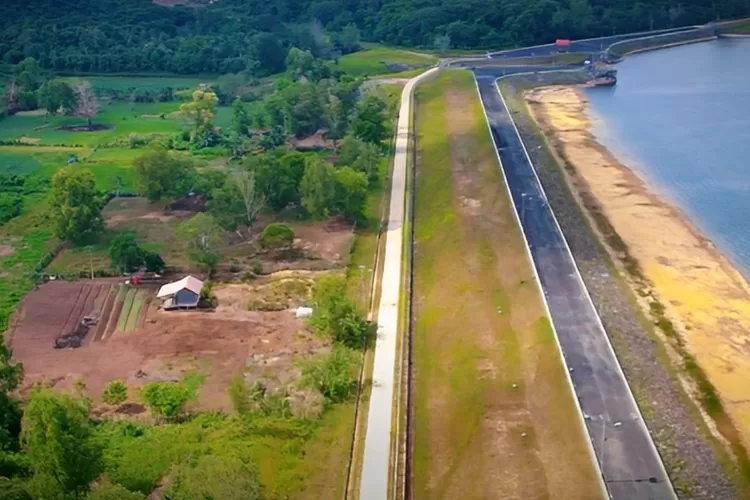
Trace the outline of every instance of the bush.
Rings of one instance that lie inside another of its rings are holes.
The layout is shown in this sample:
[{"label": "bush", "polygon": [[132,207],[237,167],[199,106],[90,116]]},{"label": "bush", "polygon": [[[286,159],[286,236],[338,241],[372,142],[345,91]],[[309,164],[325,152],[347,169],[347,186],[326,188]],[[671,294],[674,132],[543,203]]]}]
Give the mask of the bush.
[{"label": "bush", "polygon": [[109,383],[105,389],[102,398],[105,403],[113,406],[121,404],[127,400],[127,388],[123,382],[118,380],[114,380]]},{"label": "bush", "polygon": [[89,500],[142,500],[145,498],[143,494],[139,493],[133,492],[118,484],[107,482],[100,485],[89,494],[87,498]]},{"label": "bush", "polygon": [[213,286],[212,280],[211,282],[210,280],[205,282],[200,295],[200,302],[199,300],[200,307],[211,308],[215,308],[218,304],[218,299],[212,290]]},{"label": "bush", "polygon": [[184,463],[178,466],[170,477],[170,486],[164,498],[179,500],[225,499],[259,500],[263,498],[263,491],[254,467],[238,458],[221,457],[212,455],[204,455],[195,459],[194,463]]},{"label": "bush", "polygon": [[343,346],[334,346],[330,353],[306,362],[302,364],[302,377],[301,382],[302,386],[317,389],[330,403],[339,403],[349,400],[356,391],[358,384],[360,357],[358,352]]},{"label": "bush", "polygon": [[292,244],[294,237],[294,232],[290,227],[282,223],[271,223],[264,229],[260,236],[260,243],[264,248],[271,249],[276,249],[286,247]]},{"label": "bush", "polygon": [[330,337],[336,342],[352,348],[361,348],[374,338],[373,328],[361,316],[354,305],[346,296],[346,280],[341,276],[327,276],[318,281],[313,288],[313,307],[314,311],[309,321],[310,326],[319,334]]},{"label": "bush", "polygon": [[197,377],[193,376],[184,378],[180,383],[158,382],[151,382],[145,385],[141,390],[141,396],[144,403],[154,415],[161,416],[169,420],[174,420],[182,414],[187,403],[196,399],[197,395],[197,389],[203,381],[203,377]]}]

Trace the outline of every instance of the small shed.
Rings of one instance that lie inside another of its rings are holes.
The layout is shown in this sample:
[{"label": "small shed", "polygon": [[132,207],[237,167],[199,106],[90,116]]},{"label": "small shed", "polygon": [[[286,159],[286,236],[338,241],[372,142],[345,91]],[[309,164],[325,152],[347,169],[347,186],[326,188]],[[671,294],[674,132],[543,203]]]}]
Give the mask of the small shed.
[{"label": "small shed", "polygon": [[193,308],[197,307],[203,285],[203,281],[191,276],[187,276],[181,280],[163,285],[157,293],[157,297],[162,300],[164,309]]}]

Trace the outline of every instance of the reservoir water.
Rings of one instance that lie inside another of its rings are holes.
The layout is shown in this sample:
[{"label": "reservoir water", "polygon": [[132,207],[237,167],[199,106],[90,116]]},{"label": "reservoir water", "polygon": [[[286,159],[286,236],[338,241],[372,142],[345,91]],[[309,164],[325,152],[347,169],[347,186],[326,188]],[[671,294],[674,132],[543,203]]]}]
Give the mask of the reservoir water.
[{"label": "reservoir water", "polygon": [[733,261],[746,278],[750,276],[750,38],[721,40],[678,47],[630,56],[617,66],[618,82],[615,87],[586,89],[594,119],[594,132],[600,142],[643,179],[651,190],[686,213],[697,228]]}]

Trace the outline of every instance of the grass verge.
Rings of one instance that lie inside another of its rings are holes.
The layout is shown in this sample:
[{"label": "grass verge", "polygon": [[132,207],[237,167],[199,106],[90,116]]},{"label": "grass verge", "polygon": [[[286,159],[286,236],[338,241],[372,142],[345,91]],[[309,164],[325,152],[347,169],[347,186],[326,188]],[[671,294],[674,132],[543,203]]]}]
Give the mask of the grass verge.
[{"label": "grass verge", "polygon": [[496,157],[470,72],[451,71],[418,89],[416,114],[417,148],[415,221],[413,369],[414,373],[414,419],[413,486],[414,498],[492,497],[498,491],[511,498],[592,498],[600,495],[596,472],[590,460],[573,397],[566,382],[563,365],[533,277],[532,269],[501,178]]}]

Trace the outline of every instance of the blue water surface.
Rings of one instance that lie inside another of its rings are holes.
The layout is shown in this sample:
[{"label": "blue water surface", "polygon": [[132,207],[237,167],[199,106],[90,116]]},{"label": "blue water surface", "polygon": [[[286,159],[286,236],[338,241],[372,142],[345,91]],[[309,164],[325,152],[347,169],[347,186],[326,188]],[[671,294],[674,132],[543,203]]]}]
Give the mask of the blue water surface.
[{"label": "blue water surface", "polygon": [[646,181],[652,190],[685,212],[702,233],[736,264],[746,277],[750,277],[750,39],[722,39],[717,41],[689,45],[631,56],[618,65],[618,84],[610,88],[590,88],[587,92],[594,118],[594,133],[605,146]]}]

